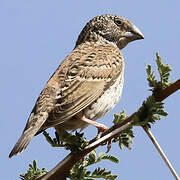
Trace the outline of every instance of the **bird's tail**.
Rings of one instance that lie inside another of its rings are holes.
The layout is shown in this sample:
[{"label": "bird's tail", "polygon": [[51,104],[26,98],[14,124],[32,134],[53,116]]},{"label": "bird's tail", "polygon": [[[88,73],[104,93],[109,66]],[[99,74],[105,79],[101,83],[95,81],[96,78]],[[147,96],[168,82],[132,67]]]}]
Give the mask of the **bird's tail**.
[{"label": "bird's tail", "polygon": [[10,153],[9,156],[10,159],[12,156],[22,152],[28,145],[34,136],[38,131],[44,123],[48,116],[48,113],[45,113],[44,111],[44,113],[32,116],[31,115],[24,131],[23,132],[21,136]]}]

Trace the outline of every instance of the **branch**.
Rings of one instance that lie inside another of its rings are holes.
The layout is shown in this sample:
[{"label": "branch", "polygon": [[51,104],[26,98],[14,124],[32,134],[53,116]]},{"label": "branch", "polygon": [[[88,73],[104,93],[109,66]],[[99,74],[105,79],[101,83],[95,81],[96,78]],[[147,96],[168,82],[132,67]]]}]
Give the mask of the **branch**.
[{"label": "branch", "polygon": [[163,90],[159,92],[156,94],[155,95],[155,100],[158,102],[162,101],[172,94],[176,92],[176,91],[180,89],[180,79],[178,80]]},{"label": "branch", "polygon": [[168,159],[160,146],[156,139],[150,131],[148,127],[147,126],[143,126],[143,128],[146,133],[151,140],[157,150],[168,167],[172,174],[175,178],[177,180],[179,180],[180,179],[178,175]]},{"label": "branch", "polygon": [[[75,163],[81,159],[90,152],[102,144],[102,143],[107,142],[114,137],[118,136],[121,133],[126,129],[135,125],[135,122],[133,121],[134,115],[135,117],[136,112],[135,112],[121,123],[115,125],[110,128],[103,133],[100,139],[97,140],[96,138],[92,139],[87,147],[83,150],[75,154],[71,153],[61,161],[58,165],[45,175],[37,179],[38,180],[56,180],[58,179],[65,180],[66,178],[69,174],[69,172]],[[176,92],[176,91],[180,89],[180,79],[174,83],[169,86],[163,90],[159,91],[161,92],[156,92],[155,96],[155,100],[159,102],[165,99],[169,96]]]}]

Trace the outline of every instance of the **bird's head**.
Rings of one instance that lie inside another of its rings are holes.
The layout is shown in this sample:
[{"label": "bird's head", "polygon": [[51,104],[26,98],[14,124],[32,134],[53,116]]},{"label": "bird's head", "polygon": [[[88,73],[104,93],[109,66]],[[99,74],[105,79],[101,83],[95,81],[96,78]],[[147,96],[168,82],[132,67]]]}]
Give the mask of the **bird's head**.
[{"label": "bird's head", "polygon": [[125,47],[128,43],[135,40],[144,39],[143,35],[138,28],[126,19],[120,16],[112,15],[100,15],[102,16],[97,16],[95,17],[87,23],[80,34],[76,43],[76,46],[87,41],[102,41],[114,43],[121,49]]}]

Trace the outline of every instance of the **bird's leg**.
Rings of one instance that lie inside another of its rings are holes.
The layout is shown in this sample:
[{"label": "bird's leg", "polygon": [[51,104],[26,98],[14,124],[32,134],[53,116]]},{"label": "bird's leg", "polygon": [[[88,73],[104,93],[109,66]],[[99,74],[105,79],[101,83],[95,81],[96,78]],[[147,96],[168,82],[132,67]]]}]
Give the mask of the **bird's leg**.
[{"label": "bird's leg", "polygon": [[103,132],[108,129],[108,127],[102,124],[91,120],[84,117],[84,116],[80,119],[83,121],[94,126],[98,129],[98,134],[96,138],[99,139],[101,137],[102,133]]},{"label": "bird's leg", "polygon": [[[108,129],[108,127],[102,124],[91,120],[86,118],[84,116],[80,119],[83,121],[94,126],[98,129],[98,133],[96,137],[96,139],[99,139],[104,131]],[[107,145],[107,153],[110,151],[111,147],[111,140],[112,139],[108,140]]]}]

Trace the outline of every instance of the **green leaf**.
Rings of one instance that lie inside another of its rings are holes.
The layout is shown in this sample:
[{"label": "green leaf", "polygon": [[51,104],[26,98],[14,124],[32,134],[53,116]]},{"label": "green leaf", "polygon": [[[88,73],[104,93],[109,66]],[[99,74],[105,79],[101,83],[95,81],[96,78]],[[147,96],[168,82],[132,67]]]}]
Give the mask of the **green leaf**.
[{"label": "green leaf", "polygon": [[[119,142],[119,146],[121,150],[124,146],[128,148],[128,149],[132,149],[131,148],[130,144],[134,141],[132,139],[134,136],[132,129],[132,128],[126,130],[125,131],[118,136],[119,137],[114,138],[112,142]],[[114,118],[113,123],[116,124],[121,123],[125,120],[127,116],[124,110],[119,114],[114,114]]]},{"label": "green leaf", "polygon": [[24,174],[20,175],[20,178],[23,180],[35,180],[36,178],[46,174],[47,172],[48,171],[44,168],[41,169],[41,170],[37,168],[37,164],[35,160],[34,159],[33,164],[29,164],[29,170]]},{"label": "green leaf", "polygon": [[103,160],[108,160],[115,163],[117,163],[120,161],[115,157],[110,155],[106,155],[103,153],[99,153],[97,157],[96,152],[94,149],[92,152],[88,154],[84,160],[83,164],[83,166],[81,162],[77,162],[73,167],[70,172],[69,178],[72,180],[88,180],[92,179],[93,180],[99,178],[107,179],[112,180],[110,179],[114,180],[117,176],[118,175],[112,175],[111,171],[107,171],[106,169],[103,168],[102,170],[100,167],[97,168],[93,171],[92,172],[88,170],[87,170],[86,166],[87,167],[90,165],[95,164]]},{"label": "green leaf", "polygon": [[138,125],[142,126],[143,125],[148,124],[149,128],[150,126],[149,122],[150,123],[153,124],[153,123],[157,121],[155,120],[160,120],[160,116],[167,116],[167,112],[165,112],[164,107],[162,102],[156,102],[154,96],[150,96],[145,100],[147,101],[144,101],[142,105],[136,113],[134,120],[137,124]]},{"label": "green leaf", "polygon": [[158,67],[159,75],[160,73],[160,78],[161,86],[164,88],[168,86],[169,86],[170,82],[168,82],[169,80],[171,68],[169,65],[164,65],[162,62],[162,60],[158,53],[156,53],[156,62]]},{"label": "green leaf", "polygon": [[152,88],[153,93],[159,92],[163,89],[167,87],[172,83],[170,82],[169,81],[169,80],[171,68],[169,65],[166,65],[162,63],[162,60],[158,53],[156,53],[156,63],[158,68],[159,76],[160,74],[160,79],[158,82],[155,76],[153,71],[151,70],[151,66],[149,65],[146,66],[147,78],[149,86]]},{"label": "green leaf", "polygon": [[113,180],[117,178],[117,175],[113,175],[112,176],[111,171],[106,171],[105,167],[104,169],[100,169],[99,167],[97,168],[96,168],[90,177],[97,178],[101,178],[111,180]]},{"label": "green leaf", "polygon": [[147,65],[146,69],[147,75],[147,79],[150,87],[154,87],[153,88],[157,86],[157,84],[158,84],[155,76],[153,71],[151,70],[151,66],[149,65]]},{"label": "green leaf", "polygon": [[123,122],[123,121],[127,116],[125,111],[124,110],[119,114],[114,114],[114,118],[113,123],[115,124]]},{"label": "green leaf", "polygon": [[66,149],[71,151],[71,152],[75,153],[84,149],[88,144],[88,143],[84,137],[82,136],[85,134],[81,133],[75,132],[75,135],[71,134],[64,130],[66,129],[61,128],[58,132],[55,132],[55,138],[51,138],[47,132],[45,131],[43,131],[43,134],[48,142],[50,143],[52,147],[65,147]]},{"label": "green leaf", "polygon": [[[104,155],[103,157],[102,155],[100,159],[103,160],[108,160],[115,163],[119,163],[119,159],[111,155]],[[98,161],[98,160],[97,159],[97,161]]]}]

